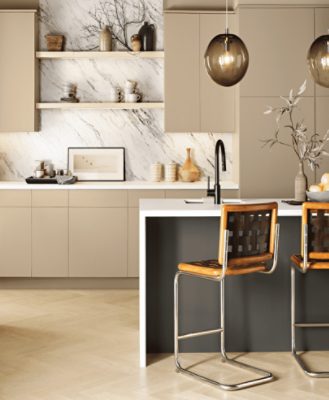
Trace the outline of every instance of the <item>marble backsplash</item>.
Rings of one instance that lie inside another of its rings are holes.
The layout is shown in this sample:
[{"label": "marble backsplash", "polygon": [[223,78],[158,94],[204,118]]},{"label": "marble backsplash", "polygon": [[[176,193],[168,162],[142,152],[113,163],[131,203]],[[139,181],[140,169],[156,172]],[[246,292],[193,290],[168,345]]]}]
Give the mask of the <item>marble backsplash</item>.
[{"label": "marble backsplash", "polygon": [[[96,147],[101,146],[122,146],[126,148],[126,171],[128,180],[149,180],[150,164],[158,161],[164,163],[174,161],[181,164],[186,156],[186,147],[192,147],[195,161],[205,175],[213,175],[214,153],[214,145],[218,138],[223,139],[227,150],[228,170],[223,176],[223,180],[232,180],[232,160],[233,134],[195,133],[172,133],[168,134],[164,132],[164,110],[84,110],[76,111],[54,110],[43,110],[41,114],[41,130],[37,133],[0,133],[0,180],[19,180],[31,175],[36,160],[44,159],[53,161],[56,167],[65,169],[67,161],[67,148],[74,146]],[[145,101],[163,101],[164,60],[137,59],[127,60],[97,59],[99,60],[44,60],[40,62],[41,86],[41,101],[58,101],[61,96],[64,83],[71,82],[78,85],[78,96],[81,101],[106,101],[109,88],[114,86],[123,87],[126,79],[137,80]],[[111,8],[115,4],[114,0],[40,0],[40,48],[45,49],[44,35],[50,32],[62,32],[66,37],[66,50],[89,50],[97,47],[98,36],[88,33],[95,24],[93,17],[99,7],[106,5]],[[157,27],[157,49],[163,49],[163,23],[162,0],[116,0],[116,3],[124,7],[126,19],[138,19],[145,4],[145,19]],[[127,29],[129,35],[138,31],[140,25],[132,24]]]}]

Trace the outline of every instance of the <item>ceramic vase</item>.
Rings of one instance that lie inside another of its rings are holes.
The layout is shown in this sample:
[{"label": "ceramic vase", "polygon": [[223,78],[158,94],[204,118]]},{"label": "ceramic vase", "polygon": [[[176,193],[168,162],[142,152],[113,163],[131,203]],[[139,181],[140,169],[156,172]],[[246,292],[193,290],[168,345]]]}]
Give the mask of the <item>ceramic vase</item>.
[{"label": "ceramic vase", "polygon": [[112,34],[108,26],[105,26],[100,32],[99,41],[99,45],[100,51],[112,51]]},{"label": "ceramic vase", "polygon": [[295,200],[297,201],[304,202],[306,199],[307,182],[307,178],[304,172],[304,169],[303,162],[299,162],[298,172],[295,178]]},{"label": "ceramic vase", "polygon": [[140,29],[138,33],[138,34],[141,39],[141,50],[144,51],[154,51],[155,49],[155,26],[152,24],[148,24],[148,22],[144,22],[144,24]]},{"label": "ceramic vase", "polygon": [[187,153],[187,157],[182,167],[180,168],[179,173],[180,179],[185,182],[194,182],[199,180],[200,176],[200,171],[193,162],[191,158],[191,150],[192,149],[188,148],[186,149]]}]

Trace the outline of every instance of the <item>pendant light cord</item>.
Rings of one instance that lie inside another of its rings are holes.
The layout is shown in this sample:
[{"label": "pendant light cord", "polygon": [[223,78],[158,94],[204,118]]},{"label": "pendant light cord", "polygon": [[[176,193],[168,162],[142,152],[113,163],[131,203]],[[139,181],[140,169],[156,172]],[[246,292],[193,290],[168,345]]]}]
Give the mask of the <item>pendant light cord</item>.
[{"label": "pendant light cord", "polygon": [[228,0],[226,0],[226,24],[225,33],[227,34],[229,32],[228,23]]}]

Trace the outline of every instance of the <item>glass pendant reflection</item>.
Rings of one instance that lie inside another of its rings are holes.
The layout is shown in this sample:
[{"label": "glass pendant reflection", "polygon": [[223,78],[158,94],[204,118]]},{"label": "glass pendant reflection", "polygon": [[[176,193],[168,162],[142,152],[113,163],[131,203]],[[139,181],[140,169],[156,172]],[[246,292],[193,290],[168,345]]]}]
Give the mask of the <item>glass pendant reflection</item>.
[{"label": "glass pendant reflection", "polygon": [[324,87],[329,88],[329,35],[323,35],[316,39],[312,44],[309,50],[308,55],[308,59],[310,71],[315,82],[320,85]]},{"label": "glass pendant reflection", "polygon": [[220,34],[213,38],[208,47],[205,54],[205,62],[207,71],[210,76],[217,84],[228,87],[236,84],[243,78],[247,71],[249,63],[249,56],[248,51],[243,41],[238,36],[228,33]]}]

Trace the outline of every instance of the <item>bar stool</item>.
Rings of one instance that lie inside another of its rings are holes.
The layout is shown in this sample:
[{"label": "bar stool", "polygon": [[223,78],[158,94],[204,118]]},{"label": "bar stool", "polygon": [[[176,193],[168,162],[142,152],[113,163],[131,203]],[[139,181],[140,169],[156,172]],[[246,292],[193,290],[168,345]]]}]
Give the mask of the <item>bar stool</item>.
[{"label": "bar stool", "polygon": [[[274,272],[277,264],[279,229],[277,222],[277,203],[270,203],[266,204],[234,205],[222,205],[221,210],[219,253],[218,260],[211,260],[195,262],[182,263],[178,265],[178,270],[175,276],[174,285],[174,318],[175,362],[177,371],[214,385],[228,391],[238,390],[265,383],[273,380],[273,375],[269,372],[228,358],[225,349],[225,289],[224,284],[226,276],[244,275],[258,272],[270,274]],[[184,334],[179,334],[179,311],[178,307],[179,295],[179,279],[183,276],[191,276],[209,280],[220,284],[220,328]],[[260,378],[241,382],[234,384],[226,384],[206,377],[181,366],[179,359],[179,341],[216,333],[220,333],[221,343],[221,356],[223,361],[229,364],[243,368],[258,374]],[[272,267],[268,267],[268,261],[272,261]]]},{"label": "bar stool", "polygon": [[328,241],[329,225],[329,203],[314,203],[311,202],[303,204],[302,211],[301,253],[301,255],[292,255],[291,258],[292,263],[291,268],[291,348],[292,354],[303,371],[307,375],[314,378],[329,378],[329,371],[318,372],[312,371],[308,368],[296,350],[296,328],[329,328],[329,323],[296,323],[295,317],[296,303],[295,269],[305,274],[313,270],[329,270],[329,245]]}]

